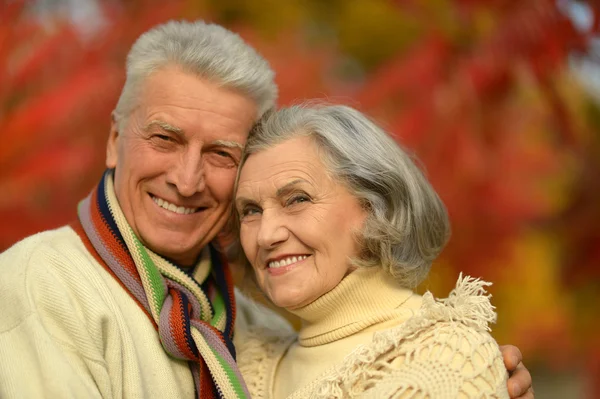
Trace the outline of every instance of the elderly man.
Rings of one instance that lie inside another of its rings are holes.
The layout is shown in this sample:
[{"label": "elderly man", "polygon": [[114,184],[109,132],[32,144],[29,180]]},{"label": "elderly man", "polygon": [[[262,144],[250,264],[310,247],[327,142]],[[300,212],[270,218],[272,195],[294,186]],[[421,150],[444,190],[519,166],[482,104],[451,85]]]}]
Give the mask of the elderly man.
[{"label": "elderly man", "polygon": [[[145,33],[136,41],[127,58],[127,79],[116,108],[107,146],[106,171],[96,188],[79,206],[77,220],[67,226],[28,237],[0,255],[0,398],[76,397],[95,398],[137,398],[248,397],[247,390],[236,366],[233,332],[238,301],[236,330],[253,323],[284,323],[281,319],[235,294],[226,262],[214,240],[228,220],[236,170],[250,127],[268,110],[274,107],[277,91],[269,64],[239,37],[219,26],[202,23],[169,22]],[[530,375],[521,365],[509,383],[529,388]],[[504,352],[510,371],[520,362],[519,350],[509,346]]]}]

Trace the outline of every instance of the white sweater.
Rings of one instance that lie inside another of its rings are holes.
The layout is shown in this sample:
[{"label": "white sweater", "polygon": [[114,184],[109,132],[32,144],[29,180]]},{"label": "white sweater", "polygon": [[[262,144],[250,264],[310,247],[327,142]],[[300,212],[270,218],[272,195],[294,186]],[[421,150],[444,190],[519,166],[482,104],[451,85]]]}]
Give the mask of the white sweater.
[{"label": "white sweater", "polygon": [[285,334],[265,326],[255,326],[244,332],[244,345],[238,348],[238,362],[253,398],[429,398],[433,399],[478,398],[507,398],[507,375],[498,346],[488,332],[488,322],[495,320],[495,314],[483,287],[485,283],[479,281],[459,280],[457,287],[447,300],[437,301],[428,293],[421,297],[399,286],[381,268],[355,270],[332,290],[304,308],[294,311],[304,322],[299,334]]},{"label": "white sweater", "polygon": [[[153,323],[116,279],[109,274],[87,250],[76,233],[69,226],[38,234],[21,241],[0,255],[0,398],[159,398],[194,398],[194,383],[187,362],[171,358],[163,349]],[[276,325],[286,331],[292,330],[281,318],[240,296],[238,300],[238,321],[235,328],[247,329],[258,324]]]}]

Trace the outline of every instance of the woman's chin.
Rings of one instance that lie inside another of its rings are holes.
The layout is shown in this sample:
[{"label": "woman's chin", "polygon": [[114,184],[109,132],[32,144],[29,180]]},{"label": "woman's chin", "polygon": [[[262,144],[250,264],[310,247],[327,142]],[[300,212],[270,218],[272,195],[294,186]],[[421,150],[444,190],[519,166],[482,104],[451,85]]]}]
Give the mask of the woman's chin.
[{"label": "woman's chin", "polygon": [[275,297],[270,297],[272,303],[278,307],[283,308],[290,311],[301,308],[311,303],[313,300],[306,298]]},{"label": "woman's chin", "polygon": [[308,290],[304,285],[298,284],[293,285],[289,284],[265,284],[261,287],[266,294],[266,295],[275,306],[289,310],[297,309],[305,306],[311,303],[321,295],[314,287],[308,287]]},{"label": "woman's chin", "polygon": [[295,298],[287,296],[269,295],[269,298],[274,305],[280,308],[284,308],[290,310],[296,309],[300,307],[304,306],[303,302],[301,298]]}]

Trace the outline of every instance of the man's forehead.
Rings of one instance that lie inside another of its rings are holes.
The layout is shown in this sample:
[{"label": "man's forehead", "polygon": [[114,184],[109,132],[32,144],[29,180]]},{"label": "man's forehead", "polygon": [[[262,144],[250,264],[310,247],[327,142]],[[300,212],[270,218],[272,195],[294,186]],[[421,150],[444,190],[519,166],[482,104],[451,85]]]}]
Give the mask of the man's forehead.
[{"label": "man's forehead", "polygon": [[213,139],[220,139],[244,145],[252,125],[256,122],[258,105],[252,97],[237,90],[231,89],[211,80],[188,73],[176,67],[161,68],[149,76],[144,83],[144,91],[140,97],[145,120],[160,120],[185,132],[187,136],[199,134],[209,136],[213,132]]}]

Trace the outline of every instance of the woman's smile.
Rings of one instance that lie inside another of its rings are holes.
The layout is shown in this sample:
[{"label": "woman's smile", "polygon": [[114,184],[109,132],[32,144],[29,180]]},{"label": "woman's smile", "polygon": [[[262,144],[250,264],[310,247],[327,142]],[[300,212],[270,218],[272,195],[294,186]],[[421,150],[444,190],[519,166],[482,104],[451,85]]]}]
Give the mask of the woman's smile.
[{"label": "woman's smile", "polygon": [[276,276],[284,274],[292,270],[305,264],[305,262],[311,255],[296,255],[290,256],[279,257],[278,260],[272,260],[267,263],[267,269],[271,275]]}]

